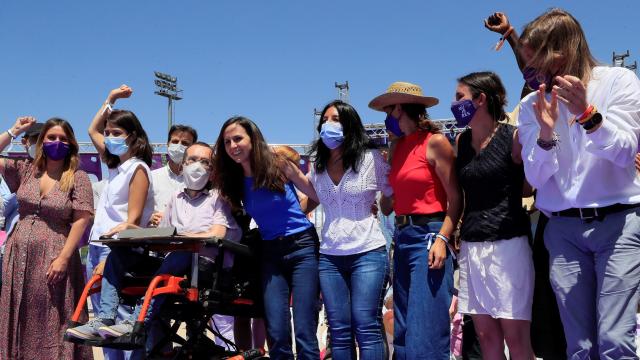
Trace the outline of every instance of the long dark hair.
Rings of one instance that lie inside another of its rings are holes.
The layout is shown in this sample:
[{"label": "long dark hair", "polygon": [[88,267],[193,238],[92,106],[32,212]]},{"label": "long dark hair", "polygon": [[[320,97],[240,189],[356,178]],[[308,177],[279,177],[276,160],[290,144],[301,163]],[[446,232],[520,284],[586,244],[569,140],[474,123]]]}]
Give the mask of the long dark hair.
[{"label": "long dark hair", "polygon": [[[343,129],[344,138],[342,154],[343,167],[345,171],[350,168],[357,172],[357,168],[368,147],[368,138],[359,115],[351,105],[340,100],[334,100],[325,106],[320,115],[320,121],[317,128],[319,134],[325,121],[324,117],[329,108],[335,107],[338,113],[340,122]],[[313,158],[315,169],[318,173],[326,170],[330,155],[330,150],[319,137],[311,146],[310,154]]]},{"label": "long dark hair", "polygon": [[45,136],[50,129],[56,126],[60,126],[66,135],[69,147],[69,151],[64,160],[63,171],[60,181],[60,187],[61,191],[70,192],[74,185],[75,173],[80,167],[79,148],[72,126],[66,120],[59,118],[51,118],[44,123],[36,144],[36,153],[34,161],[34,166],[40,171],[46,170],[46,156],[43,151],[43,144]]},{"label": "long dark hair", "polygon": [[225,145],[224,132],[229,126],[236,124],[242,127],[250,138],[252,148],[250,156],[250,163],[253,175],[253,187],[266,189],[279,192],[285,192],[285,176],[278,165],[280,161],[287,161],[282,159],[271,150],[256,124],[248,118],[240,116],[233,116],[223,124],[215,145],[214,172],[213,186],[218,189],[223,197],[227,199],[235,209],[239,209],[244,195],[244,175],[242,166],[231,158],[226,152]]},{"label": "long dark hair", "polygon": [[506,119],[507,116],[504,110],[504,106],[507,104],[506,91],[498,75],[489,71],[483,72],[474,72],[459,78],[456,80],[460,83],[468,86],[473,98],[475,99],[483,93],[485,94],[487,101],[488,111],[494,121],[500,121]]},{"label": "long dark hair", "polygon": [[[128,136],[126,142],[131,152],[132,157],[136,157],[143,161],[150,167],[152,163],[152,154],[153,152],[146,133],[137,117],[133,112],[126,110],[113,110],[109,115],[106,122],[123,129],[127,132]],[[120,164],[120,160],[119,156],[113,155],[106,148],[103,156],[103,160],[109,168],[115,168]]]}]

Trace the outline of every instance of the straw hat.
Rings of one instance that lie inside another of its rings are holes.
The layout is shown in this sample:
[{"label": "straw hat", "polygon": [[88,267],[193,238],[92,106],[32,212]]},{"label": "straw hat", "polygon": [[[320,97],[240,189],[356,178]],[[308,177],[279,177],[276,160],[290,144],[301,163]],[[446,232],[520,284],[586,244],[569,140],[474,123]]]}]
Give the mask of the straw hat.
[{"label": "straw hat", "polygon": [[419,85],[406,82],[393,82],[384,94],[378,96],[371,101],[368,106],[374,110],[383,111],[383,108],[387,106],[399,104],[421,104],[428,108],[439,103],[437,98],[424,96],[422,89]]}]

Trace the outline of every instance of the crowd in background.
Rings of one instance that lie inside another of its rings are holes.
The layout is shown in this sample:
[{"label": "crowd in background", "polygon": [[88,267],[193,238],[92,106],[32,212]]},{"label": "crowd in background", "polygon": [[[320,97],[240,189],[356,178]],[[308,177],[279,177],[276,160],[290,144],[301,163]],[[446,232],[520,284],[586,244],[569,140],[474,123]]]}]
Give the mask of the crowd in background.
[{"label": "crowd in background", "polygon": [[[141,309],[120,304],[123,275],[138,268],[153,274],[189,275],[192,253],[177,250],[160,257],[126,248],[113,250],[95,240],[131,229],[174,226],[179,234],[192,237],[219,237],[238,242],[247,230],[238,219],[238,214],[250,215],[262,239],[259,263],[265,320],[214,316],[223,334],[245,349],[267,345],[273,359],[321,359],[317,334],[320,293],[327,317],[332,359],[448,359],[453,355],[465,358],[504,359],[506,345],[511,359],[636,359],[635,335],[640,275],[640,181],[636,167],[640,130],[640,80],[628,69],[602,66],[593,58],[578,20],[562,9],[550,9],[527,24],[519,36],[504,14],[495,12],[484,24],[511,45],[525,82],[520,103],[512,114],[505,112],[507,93],[497,72],[485,71],[461,75],[451,87],[452,100],[450,107],[458,127],[467,128],[451,142],[429,118],[428,109],[441,101],[425,94],[421,85],[396,81],[368,105],[386,115],[385,124],[390,137],[390,147],[382,152],[371,144],[355,107],[336,99],[322,109],[309,174],[301,173],[295,154],[285,148],[271,149],[254,120],[234,115],[223,124],[213,147],[198,141],[198,131],[186,125],[173,125],[168,134],[168,163],[164,167],[151,171],[152,149],[144,127],[132,111],[113,108],[118,100],[131,97],[134,91],[125,85],[111,91],[99,108],[87,131],[109,172],[103,181],[94,185],[79,167],[79,148],[71,123],[55,117],[41,124],[31,117],[21,117],[0,136],[0,150],[21,135],[29,159],[0,159],[6,240],[2,265],[2,290],[0,294],[0,359],[91,359],[91,348],[62,340],[64,335],[86,340],[118,337],[131,333]],[[144,319],[146,347],[131,352],[104,348],[105,359],[144,358],[163,331],[158,315],[166,298],[154,297]],[[67,327],[87,278],[101,273],[101,291],[91,296],[93,319],[84,312],[79,326]],[[541,215],[534,233],[522,198],[532,196]],[[326,218],[319,234],[307,215],[320,205]],[[85,269],[77,249],[86,233],[89,243]],[[394,221],[393,235],[380,223],[392,213]],[[224,259],[223,269],[232,269],[234,258]],[[201,256],[214,262],[215,253],[203,252]]]}]

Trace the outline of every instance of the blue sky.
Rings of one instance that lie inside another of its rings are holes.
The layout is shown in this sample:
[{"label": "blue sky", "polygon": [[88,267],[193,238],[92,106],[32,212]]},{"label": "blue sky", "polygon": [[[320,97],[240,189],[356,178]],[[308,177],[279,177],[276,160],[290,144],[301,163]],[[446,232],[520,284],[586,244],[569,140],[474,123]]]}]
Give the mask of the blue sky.
[{"label": "blue sky", "polygon": [[184,98],[176,105],[176,121],[196,127],[204,141],[214,141],[223,122],[233,114],[245,115],[255,120],[271,143],[308,143],[313,135],[313,111],[338,96],[333,83],[349,81],[351,101],[367,124],[383,122],[383,115],[367,108],[368,102],[394,81],[408,81],[422,85],[427,94],[441,99],[440,105],[429,110],[433,118],[451,118],[449,106],[454,94],[456,78],[472,71],[493,70],[501,76],[509,94],[509,109],[517,103],[522,81],[509,47],[497,53],[491,49],[499,36],[484,29],[482,20],[493,11],[505,11],[517,30],[548,8],[558,6],[570,10],[582,24],[597,60],[610,64],[612,52],[631,51],[630,61],[640,60],[640,1],[485,1],[469,0],[447,1],[338,1],[334,0],[314,1],[222,1],[131,1],[6,1],[0,2],[0,119],[6,128],[20,115],[33,115],[43,121],[52,116],[59,116],[71,121],[80,141],[88,141],[86,130],[95,111],[111,89],[125,82],[135,90],[132,98],[121,102],[118,107],[133,110],[142,121],[152,141],[166,142],[167,116],[166,100],[154,94],[153,71],[157,70],[177,76]]}]

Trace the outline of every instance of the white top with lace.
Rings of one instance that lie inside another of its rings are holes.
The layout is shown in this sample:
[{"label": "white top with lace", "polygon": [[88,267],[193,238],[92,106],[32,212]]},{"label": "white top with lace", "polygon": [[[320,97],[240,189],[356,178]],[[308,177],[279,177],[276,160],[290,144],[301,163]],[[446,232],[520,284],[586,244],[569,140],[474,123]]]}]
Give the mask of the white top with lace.
[{"label": "white top with lace", "polygon": [[338,184],[334,184],[327,172],[317,173],[312,169],[308,176],[316,191],[325,214],[325,219],[321,235],[320,253],[330,255],[349,255],[361,253],[385,246],[386,242],[376,218],[372,212],[372,206],[376,200],[377,191],[382,191],[386,196],[391,196],[393,192],[388,182],[389,166],[378,151],[372,150],[366,152],[356,172],[352,169],[347,170]]}]

